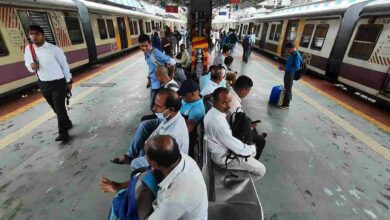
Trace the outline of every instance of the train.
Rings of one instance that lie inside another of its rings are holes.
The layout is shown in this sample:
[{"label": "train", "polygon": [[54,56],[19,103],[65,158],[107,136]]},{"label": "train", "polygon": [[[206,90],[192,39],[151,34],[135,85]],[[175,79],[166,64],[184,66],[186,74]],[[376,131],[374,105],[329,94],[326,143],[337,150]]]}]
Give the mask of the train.
[{"label": "train", "polygon": [[28,27],[32,24],[40,25],[44,30],[47,42],[54,44],[63,49],[71,69],[79,68],[96,62],[100,60],[139,46],[137,39],[141,33],[152,34],[153,28],[161,28],[168,26],[186,27],[188,21],[162,17],[143,13],[111,5],[107,5],[90,1],[80,0],[42,0],[38,1],[30,0],[0,0],[0,97],[8,95],[35,83],[38,80],[36,76],[27,71],[23,59],[24,49],[29,42]]},{"label": "train", "polygon": [[256,37],[255,48],[278,58],[287,59],[284,46],[288,42],[293,42],[297,49],[302,55],[308,69],[326,80],[344,85],[348,90],[362,94],[388,106],[390,102],[390,0],[336,0],[315,3],[283,9],[276,10],[272,12],[238,20],[215,21],[212,28],[228,30],[233,24],[241,41],[249,33],[254,33]]}]

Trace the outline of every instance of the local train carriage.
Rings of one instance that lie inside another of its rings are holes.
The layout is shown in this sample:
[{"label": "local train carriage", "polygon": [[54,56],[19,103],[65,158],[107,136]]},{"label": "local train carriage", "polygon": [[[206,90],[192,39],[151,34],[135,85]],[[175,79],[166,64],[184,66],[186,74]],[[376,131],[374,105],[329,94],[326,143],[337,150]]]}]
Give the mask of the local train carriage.
[{"label": "local train carriage", "polygon": [[[44,0],[37,2],[33,1],[21,0],[8,1],[0,0],[0,96],[3,96],[18,89],[31,84],[37,80],[35,76],[28,72],[24,65],[23,55],[24,49],[29,42],[27,30],[31,24],[38,24],[44,29],[47,41],[60,47],[64,50],[65,54],[72,69],[94,62],[98,60],[131,48],[138,46],[137,39],[140,33],[151,34],[154,27],[163,28],[167,19],[156,16],[112,6],[81,0],[74,1],[70,0],[58,0],[56,1]],[[169,19],[170,24],[178,26],[185,26],[185,21]]]},{"label": "local train carriage", "polygon": [[364,9],[354,31],[346,53],[345,54],[338,78],[340,82],[388,102],[390,102],[390,2],[387,0],[379,0],[368,4]]},{"label": "local train carriage", "polygon": [[309,70],[316,73],[333,82],[338,81],[354,89],[362,91],[374,97],[378,100],[384,100],[389,104],[389,69],[390,63],[387,42],[389,34],[389,1],[383,0],[372,1],[362,0],[341,0],[317,3],[279,10],[251,18],[242,19],[236,23],[236,29],[241,40],[250,32],[255,34],[256,40],[254,47],[268,53],[281,58],[287,58],[283,46],[288,42],[293,42],[302,54]]}]

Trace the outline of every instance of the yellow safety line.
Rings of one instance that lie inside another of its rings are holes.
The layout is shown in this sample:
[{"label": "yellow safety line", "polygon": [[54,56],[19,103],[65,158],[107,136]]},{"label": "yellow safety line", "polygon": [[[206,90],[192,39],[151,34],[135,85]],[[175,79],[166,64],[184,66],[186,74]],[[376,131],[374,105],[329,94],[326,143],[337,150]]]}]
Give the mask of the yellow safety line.
[{"label": "yellow safety line", "polygon": [[[28,110],[41,103],[45,101],[46,100],[42,97],[38,99],[13,111],[6,114],[2,116],[0,116],[0,122],[6,121]],[[138,54],[139,53],[136,53],[132,55],[124,60],[117,63],[113,65],[106,67],[103,69],[86,77],[81,79],[73,84],[75,86],[77,86],[84,82],[100,75],[112,68],[121,64],[127,61],[134,56]]]},{"label": "yellow safety line", "polygon": [[[328,117],[330,119],[359,140],[366,145],[383,157],[388,160],[390,160],[390,150],[380,144],[370,137],[366,135],[362,132],[334,113],[321,105],[313,99],[308,96],[299,90],[300,89],[293,88],[294,93],[296,94],[306,102]],[[272,76],[276,81],[281,82],[280,78],[269,72],[268,75]],[[255,63],[257,65],[262,68],[261,64]]]},{"label": "yellow safety line", "polygon": [[[4,149],[6,147],[16,141],[20,138],[24,136],[55,115],[51,110],[43,115],[32,121],[23,127],[8,135],[1,139],[0,140],[0,150]],[[76,103],[85,97],[89,95],[99,88],[97,87],[92,87],[82,92],[73,98],[72,99],[72,104]],[[137,63],[138,62],[135,62],[130,65],[116,73],[104,79],[101,83],[107,83],[111,81],[126,71],[131,67]]]},{"label": "yellow safety line", "polygon": [[[303,80],[301,80],[302,83],[314,90],[318,93],[328,98],[357,115],[376,125],[378,127],[382,129],[388,133],[390,133],[390,126],[387,125],[368,115],[361,111],[360,111],[352,106],[345,103],[341,101],[337,98],[324,92],[307,82]],[[256,54],[256,58],[269,64],[277,68],[276,65],[267,60],[261,58],[257,55]]]}]

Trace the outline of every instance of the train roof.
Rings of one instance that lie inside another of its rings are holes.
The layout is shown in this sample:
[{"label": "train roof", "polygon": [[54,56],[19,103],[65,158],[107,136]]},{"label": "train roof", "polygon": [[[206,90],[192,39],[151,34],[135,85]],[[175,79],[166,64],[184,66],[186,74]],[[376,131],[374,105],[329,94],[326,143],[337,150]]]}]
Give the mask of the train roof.
[{"label": "train roof", "polygon": [[361,14],[363,16],[377,15],[381,15],[390,14],[390,1],[388,0],[377,0],[369,3],[365,6]]},{"label": "train roof", "polygon": [[251,18],[241,19],[241,21],[259,20],[270,20],[290,18],[294,19],[295,18],[305,18],[330,17],[335,17],[342,16],[347,9],[351,6],[358,3],[364,2],[368,2],[370,0],[335,0],[331,1],[319,2],[300,6],[292,7],[285,9],[276,10],[272,12],[268,13],[258,14]]},{"label": "train roof", "polygon": [[[109,5],[107,5],[90,1],[82,0],[77,0],[85,4],[89,11],[93,13],[114,14],[126,15],[135,17],[144,18],[161,21],[165,20],[180,22],[182,23],[186,21],[171,19],[165,19],[162,17],[149,14],[145,14],[141,12],[131,10]],[[40,1],[32,0],[0,0],[0,5],[8,5],[15,6],[30,7],[44,9],[56,9],[77,11],[77,7],[73,0],[38,0]]]}]

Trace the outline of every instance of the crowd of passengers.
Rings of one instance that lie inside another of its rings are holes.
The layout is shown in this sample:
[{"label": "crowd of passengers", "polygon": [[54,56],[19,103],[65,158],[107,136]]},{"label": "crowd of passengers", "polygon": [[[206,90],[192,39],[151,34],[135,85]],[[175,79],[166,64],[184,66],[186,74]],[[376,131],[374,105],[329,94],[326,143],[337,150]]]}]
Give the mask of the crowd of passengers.
[{"label": "crowd of passengers", "polygon": [[[206,186],[201,172],[197,164],[192,158],[194,154],[193,146],[195,141],[197,126],[204,124],[204,139],[214,163],[224,169],[243,170],[250,172],[256,180],[262,177],[266,171],[265,166],[258,160],[265,145],[265,135],[256,133],[257,121],[251,124],[253,143],[245,143],[233,136],[230,123],[235,112],[242,112],[241,99],[249,94],[254,83],[248,76],[240,75],[231,69],[233,58],[230,54],[230,49],[226,44],[216,57],[208,72],[201,76],[196,81],[187,75],[187,79],[181,82],[175,80],[177,60],[173,59],[170,55],[153,47],[152,42],[148,35],[141,34],[138,39],[141,49],[144,53],[149,70],[147,88],[150,84],[150,101],[153,114],[143,116],[130,142],[127,152],[111,160],[112,164],[129,164],[133,172],[131,179],[125,182],[117,182],[104,177],[100,180],[100,186],[103,192],[111,192],[116,194],[111,209],[110,217],[113,219],[128,215],[137,215],[141,219],[207,219],[208,199]],[[146,196],[135,198],[138,207],[130,211],[133,183],[135,178],[140,178],[150,193]],[[184,43],[181,48],[185,49]]]}]

